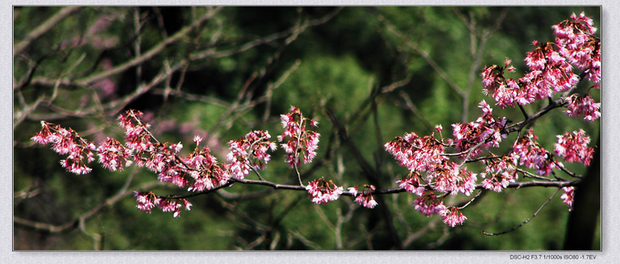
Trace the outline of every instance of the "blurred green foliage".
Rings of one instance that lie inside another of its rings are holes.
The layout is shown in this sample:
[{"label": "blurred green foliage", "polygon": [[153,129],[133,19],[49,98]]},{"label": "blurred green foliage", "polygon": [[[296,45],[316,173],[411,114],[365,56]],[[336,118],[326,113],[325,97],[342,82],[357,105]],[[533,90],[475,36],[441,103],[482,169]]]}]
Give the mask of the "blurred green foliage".
[{"label": "blurred green foliage", "polygon": [[[436,123],[444,126],[443,137],[450,137],[452,123],[473,121],[481,113],[477,106],[484,98],[491,106],[494,99],[481,95],[479,73],[484,65],[499,64],[509,57],[521,75],[526,69],[523,59],[533,40],[552,41],[552,25],[583,11],[599,25],[600,7],[345,7],[326,22],[304,28],[294,26],[333,15],[336,7],[225,7],[207,22],[149,59],[99,82],[81,85],[76,82],[61,83],[57,80],[79,81],[122,64],[151,49],[209,11],[206,7],[85,7],[62,20],[13,59],[15,85],[26,79],[34,64],[33,80],[14,90],[14,193],[34,187],[41,193],[25,200],[15,198],[14,217],[55,225],[63,225],[115,196],[131,176],[130,190],[156,180],[156,175],[142,168],[113,173],[94,165],[93,173],[73,176],[58,165],[61,158],[47,147],[35,146],[29,139],[38,131],[40,118],[72,128],[98,143],[107,137],[123,138],[114,118],[122,109],[135,108],[146,112],[159,140],[185,144],[184,154],[195,147],[191,141],[195,134],[202,135],[219,160],[226,160],[226,143],[254,129],[269,129],[273,139],[282,132],[279,117],[293,105],[320,122],[321,143],[316,163],[301,166],[301,172],[311,171],[304,181],[325,177],[344,187],[368,183],[351,151],[338,138],[325,111],[330,110],[347,128],[353,142],[371,164],[379,163],[382,188],[392,188],[407,172],[382,150],[383,143],[406,132],[428,135]],[[223,193],[190,197],[193,207],[178,218],[155,209],[150,215],[136,209],[131,194],[86,220],[83,233],[78,227],[59,234],[42,232],[15,224],[14,249],[105,250],[207,250],[256,249],[393,249],[382,210],[348,206],[353,200],[344,196],[339,201],[319,206],[311,203],[304,192],[270,191],[257,198],[242,198],[246,194],[264,191],[267,187],[236,184]],[[479,231],[500,232],[520,224],[531,216],[555,190],[540,187],[486,193],[463,212],[469,220],[452,230],[433,217],[426,218],[411,207],[416,196],[404,193],[384,196],[392,215],[391,222],[403,241],[419,230],[429,230],[406,245],[406,249],[463,249],[532,250],[561,249],[568,211],[557,195],[530,223],[507,235],[484,237]],[[596,141],[601,125],[568,118],[560,111],[555,111],[536,121],[535,131],[544,147],[551,150],[558,134],[582,128]],[[14,7],[14,40],[18,42],[62,7]],[[123,106],[81,115],[73,114],[130,96],[136,89],[183,60],[189,61],[183,75],[180,70]],[[284,150],[278,149],[262,175],[271,182],[295,184],[297,176],[283,161]],[[468,96],[465,100],[417,51],[427,54],[447,75],[450,81]],[[478,45],[484,30],[492,31],[481,54],[472,54],[472,35]],[[519,110],[494,108],[494,114],[516,121],[523,119]],[[158,195],[185,194],[185,190],[166,187],[149,188]],[[409,78],[393,92],[371,96],[375,91]],[[37,105],[30,113],[24,110],[42,96],[54,99],[53,103]],[[228,55],[191,59],[208,49]],[[481,58],[472,83],[469,79],[476,55]],[[197,100],[173,94],[174,89],[201,97]],[[414,114],[402,100],[406,95],[419,112]],[[571,164],[565,165],[578,174],[585,174],[585,168]],[[524,107],[531,113],[544,106],[544,102]],[[334,224],[352,210],[351,218],[339,225]],[[471,33],[463,21],[475,21],[475,28]],[[295,38],[286,31],[303,28]],[[244,50],[236,49],[254,41],[256,45]],[[463,121],[463,103],[470,110]],[[594,247],[600,248],[600,229]],[[467,201],[468,197],[457,197],[453,202]],[[98,234],[102,239],[97,241],[87,234]],[[481,167],[471,163],[472,172]],[[376,118],[373,109],[373,100],[377,105]],[[505,16],[496,29],[497,19]],[[381,130],[377,135],[375,119]],[[136,17],[141,27],[137,32]]]}]

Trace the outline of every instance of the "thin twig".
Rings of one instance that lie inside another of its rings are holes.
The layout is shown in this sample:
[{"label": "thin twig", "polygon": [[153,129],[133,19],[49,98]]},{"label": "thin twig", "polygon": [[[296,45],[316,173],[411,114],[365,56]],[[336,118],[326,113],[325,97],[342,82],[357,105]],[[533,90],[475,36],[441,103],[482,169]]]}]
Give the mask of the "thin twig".
[{"label": "thin twig", "polygon": [[20,53],[34,41],[40,37],[51,29],[57,24],[63,20],[71,14],[81,9],[81,6],[69,6],[64,8],[59,11],[36,28],[25,36],[25,38],[16,44],[15,44],[13,52],[13,57]]},{"label": "thin twig", "polygon": [[491,236],[502,235],[513,231],[521,227],[526,224],[537,215],[540,211],[557,193],[561,188],[557,188],[553,194],[542,204],[532,216],[520,224],[508,230],[502,232],[496,233],[488,233],[484,231],[480,232],[486,236]]}]

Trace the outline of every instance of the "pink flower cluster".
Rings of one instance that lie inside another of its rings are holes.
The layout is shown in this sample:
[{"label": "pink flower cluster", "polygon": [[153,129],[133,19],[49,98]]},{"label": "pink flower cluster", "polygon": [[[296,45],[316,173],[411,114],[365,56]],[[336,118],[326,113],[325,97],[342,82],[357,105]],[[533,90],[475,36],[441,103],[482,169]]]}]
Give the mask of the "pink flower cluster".
[{"label": "pink flower cluster", "polygon": [[437,214],[443,217],[443,222],[447,225],[451,227],[462,224],[468,218],[462,214],[459,208],[455,207],[446,207],[443,202],[443,201],[438,198],[435,193],[429,190],[425,190],[423,194],[414,201],[414,208],[422,214],[428,217]]},{"label": "pink flower cluster", "polygon": [[[150,124],[144,123],[141,120],[144,114],[140,111],[134,110],[128,110],[125,114],[121,114],[118,118],[120,126],[124,129],[125,133],[125,145],[130,149],[135,152],[135,155],[139,156],[146,151],[153,151],[154,149],[153,143],[151,141],[151,136],[149,132]],[[143,166],[141,160],[137,160],[137,166]]]},{"label": "pink flower cluster", "polygon": [[527,135],[523,136],[513,147],[511,155],[514,160],[519,160],[519,164],[531,168],[536,169],[536,173],[539,175],[549,175],[554,168],[556,168],[556,164],[547,150],[543,148],[536,142],[537,136],[533,134],[533,130],[531,127],[528,131]]},{"label": "pink flower cluster", "polygon": [[438,199],[434,192],[429,190],[425,190],[414,202],[414,208],[419,212],[427,217],[429,217],[435,214],[440,214],[447,209],[443,202],[443,201]]},{"label": "pink flower cluster", "polygon": [[183,208],[187,211],[189,211],[192,204],[185,199],[180,198],[178,199],[173,199],[158,197],[152,192],[135,192],[134,196],[136,197],[137,205],[136,207],[140,210],[150,213],[152,209],[156,206],[160,208],[164,212],[173,212],[173,215],[175,218],[180,216],[180,209]]},{"label": "pink flower cluster", "polygon": [[538,46],[532,51],[527,53],[525,60],[529,70],[523,77],[518,80],[522,83],[523,96],[522,100],[518,102],[522,105],[531,103],[537,100],[553,97],[555,93],[573,89],[579,81],[579,76],[573,72],[572,67],[559,53],[555,45],[549,42],[538,45],[538,41],[534,41],[533,45]]},{"label": "pink flower cluster", "polygon": [[467,157],[471,158],[476,157],[483,153],[483,150],[479,146],[483,146],[487,149],[490,147],[499,147],[499,143],[506,138],[506,134],[502,134],[502,130],[505,128],[507,120],[504,118],[497,120],[492,114],[492,109],[483,99],[479,104],[479,108],[482,108],[483,114],[474,122],[452,124],[454,139],[449,139],[448,143],[454,146],[455,150],[464,153],[460,156],[463,158]]},{"label": "pink flower cluster", "polygon": [[348,191],[355,197],[356,197],[354,201],[355,202],[364,207],[372,209],[378,205],[378,204],[371,193],[377,189],[374,185],[368,185],[364,184],[363,187],[361,191],[358,191],[358,187],[357,186],[348,188]]},{"label": "pink flower cluster", "polygon": [[483,188],[487,189],[492,190],[499,193],[509,185],[509,183],[514,182],[518,177],[516,165],[516,156],[505,155],[500,157],[481,161],[486,165],[485,169],[485,173],[481,173],[481,178],[485,178],[482,182]]},{"label": "pink flower cluster", "polygon": [[394,140],[387,142],[384,146],[387,152],[393,155],[395,159],[399,162],[399,165],[407,168],[411,171],[427,171],[431,170],[441,162],[447,160],[447,157],[443,156],[444,148],[442,144],[432,136],[419,137],[417,134],[412,132],[413,133],[406,133],[403,137],[397,136]]},{"label": "pink flower cluster", "polygon": [[278,141],[282,143],[286,137],[290,138],[287,142],[281,145],[286,152],[286,161],[292,168],[301,164],[301,158],[303,158],[304,163],[310,163],[317,154],[316,150],[318,146],[320,134],[314,131],[310,131],[306,129],[306,122],[315,127],[318,127],[318,122],[314,120],[305,118],[299,109],[293,106],[287,114],[281,116],[281,121],[285,130],[282,135],[278,136]]},{"label": "pink flower cluster", "polygon": [[125,131],[125,145],[133,154],[133,159],[138,167],[145,167],[158,174],[158,179],[163,182],[168,182],[180,187],[185,187],[189,184],[189,180],[185,176],[188,171],[188,167],[178,158],[177,154],[184,146],[180,143],[161,143],[154,138],[149,131],[150,124],[144,123],[141,119],[144,115],[141,111],[133,110],[128,110],[125,114],[121,114],[118,119],[120,125]]},{"label": "pink flower cluster", "polygon": [[79,136],[73,129],[66,129],[54,124],[45,121],[41,121],[42,129],[30,139],[40,144],[53,144],[52,149],[59,154],[64,155],[68,155],[66,158],[60,161],[61,166],[63,167],[68,171],[77,174],[87,174],[93,170],[85,164],[94,161],[94,155],[93,151],[97,151],[95,145],[91,142],[87,141]]},{"label": "pink flower cluster", "polygon": [[504,71],[514,72],[515,68],[511,64],[511,60],[506,59],[503,68],[496,65],[489,66],[485,66],[481,74],[482,78],[483,87],[482,91],[484,95],[489,95],[495,99],[497,105],[503,108],[507,106],[514,106],[522,96],[519,83],[514,79],[504,77]]},{"label": "pink flower cluster", "polygon": [[409,169],[412,176],[396,182],[402,187],[413,193],[419,193],[425,188],[420,186],[420,181],[419,172],[427,171],[426,182],[434,182],[436,190],[448,192],[462,192],[468,195],[473,189],[476,176],[466,171],[459,169],[458,165],[448,159],[444,154],[444,148],[442,144],[432,136],[418,137],[416,133],[407,133],[402,137],[398,136],[394,140],[387,142],[384,146],[387,152],[393,155],[400,165]]},{"label": "pink flower cluster", "polygon": [[553,97],[555,93],[573,89],[579,81],[579,76],[573,72],[573,65],[580,69],[585,70],[586,78],[594,82],[597,89],[600,81],[600,40],[591,35],[597,30],[592,27],[592,20],[582,13],[579,17],[572,15],[570,19],[553,26],[556,36],[555,43],[548,42],[544,43],[533,42],[535,49],[527,53],[524,60],[529,69],[525,75],[517,80],[505,77],[504,70],[514,72],[514,67],[510,65],[511,61],[507,59],[503,68],[496,65],[486,66],[481,73],[484,94],[492,96],[496,101],[498,106],[503,107],[529,104],[537,100]]},{"label": "pink flower cluster", "polygon": [[564,112],[570,117],[576,117],[583,116],[583,119],[589,121],[593,121],[599,118],[601,115],[599,111],[600,103],[596,103],[588,93],[583,97],[577,94],[573,94],[567,98],[568,103],[566,107],[569,108]]},{"label": "pink flower cluster", "polygon": [[574,65],[581,70],[586,70],[586,78],[591,80],[598,89],[601,75],[601,67],[600,54],[601,56],[600,40],[592,35],[597,31],[593,24],[593,20],[586,16],[583,12],[578,16],[572,14],[569,20],[563,21],[553,26],[555,36],[555,40],[559,47],[559,53],[568,60],[568,62]]},{"label": "pink flower cluster", "polygon": [[571,133],[568,132],[561,136],[559,134],[557,137],[559,142],[555,144],[555,152],[558,156],[563,157],[565,161],[570,162],[578,162],[582,163],[586,166],[589,166],[594,152],[594,149],[591,147],[587,147],[590,141],[589,137],[585,135],[585,131],[579,128],[579,131],[575,131]]},{"label": "pink flower cluster", "polygon": [[344,192],[343,187],[336,186],[331,180],[327,181],[322,178],[309,182],[305,189],[310,193],[312,198],[312,202],[319,204],[324,204],[330,201],[334,201],[338,199],[343,192]]},{"label": "pink flower cluster", "polygon": [[105,142],[104,142],[97,148],[99,160],[103,167],[112,171],[122,170],[126,167],[131,165],[133,162],[131,159],[132,153],[129,149],[124,147],[120,142],[114,139],[108,137]]},{"label": "pink flower cluster", "polygon": [[[214,156],[210,152],[209,148],[205,146],[204,148],[200,149],[196,147],[195,151],[191,153],[185,158],[183,159],[183,163],[188,166],[187,172],[194,181],[188,189],[188,191],[200,192],[205,190],[209,190],[218,187],[227,183],[230,178],[230,174],[225,164],[220,164]],[[196,138],[195,142],[199,143],[202,138]]]},{"label": "pink flower cluster", "polygon": [[421,181],[422,181],[420,174],[417,172],[410,172],[407,177],[403,178],[403,179],[396,182],[399,186],[399,187],[404,189],[408,192],[416,194],[416,195],[421,196],[424,191],[426,190],[425,185],[423,185]]},{"label": "pink flower cluster", "polygon": [[427,173],[426,181],[431,183],[434,182],[434,189],[437,191],[455,194],[458,193],[462,193],[468,196],[472,193],[475,188],[477,177],[476,175],[464,169],[461,169],[459,165],[451,161],[444,161],[433,169]]},{"label": "pink flower cluster", "polygon": [[228,155],[228,161],[231,162],[229,167],[230,175],[236,179],[241,180],[247,175],[248,175],[250,170],[259,169],[264,169],[267,163],[270,161],[271,157],[267,152],[270,148],[272,151],[276,149],[276,144],[269,141],[271,137],[267,131],[254,131],[247,134],[243,137],[239,139],[230,141],[228,143],[230,151]]},{"label": "pink flower cluster", "polygon": [[453,227],[457,225],[462,225],[462,224],[467,218],[467,217],[463,215],[459,209],[455,207],[450,207],[446,209],[439,212],[440,215],[443,216],[443,222],[447,225],[451,227]]}]

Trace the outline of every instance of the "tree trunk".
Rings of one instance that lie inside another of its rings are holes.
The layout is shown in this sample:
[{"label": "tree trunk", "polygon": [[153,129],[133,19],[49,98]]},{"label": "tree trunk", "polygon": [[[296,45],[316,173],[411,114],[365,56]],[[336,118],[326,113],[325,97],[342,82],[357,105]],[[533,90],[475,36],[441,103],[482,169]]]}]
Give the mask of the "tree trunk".
[{"label": "tree trunk", "polygon": [[600,212],[600,134],[596,145],[599,146],[595,151],[591,166],[588,170],[586,176],[580,184],[575,189],[573,207],[569,215],[564,245],[564,250],[592,250],[594,238],[596,232],[597,222]]}]

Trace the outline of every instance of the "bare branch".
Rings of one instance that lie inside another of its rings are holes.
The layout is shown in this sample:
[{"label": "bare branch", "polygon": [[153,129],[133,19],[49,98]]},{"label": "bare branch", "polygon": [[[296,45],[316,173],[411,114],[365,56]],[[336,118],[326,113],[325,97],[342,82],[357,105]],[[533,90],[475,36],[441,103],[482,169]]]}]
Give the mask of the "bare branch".
[{"label": "bare branch", "polygon": [[57,24],[71,14],[81,9],[81,6],[69,6],[62,9],[55,14],[32,31],[26,35],[26,37],[14,46],[13,55],[14,56],[21,53],[25,49],[35,40],[37,39],[47,32]]},{"label": "bare branch", "polygon": [[[73,220],[61,225],[55,225],[33,221],[14,216],[13,219],[14,223],[41,231],[53,233],[60,233],[69,231],[79,227],[80,222],[88,219],[101,212],[104,208],[113,206],[123,198],[133,194],[133,191],[129,191],[124,188],[115,196],[109,198],[103,203],[96,207],[82,214]],[[137,187],[136,190],[145,190],[150,189],[156,186],[163,186],[168,184],[160,182],[150,182]]]},{"label": "bare branch", "polygon": [[218,6],[204,15],[198,20],[178,31],[177,33],[170,37],[165,39],[161,42],[143,54],[134,58],[133,59],[106,71],[81,79],[74,81],[77,85],[86,87],[90,84],[116,74],[123,72],[129,68],[140,64],[150,59],[164,50],[165,47],[181,40],[191,31],[201,26],[210,19],[222,9],[222,6]]}]

